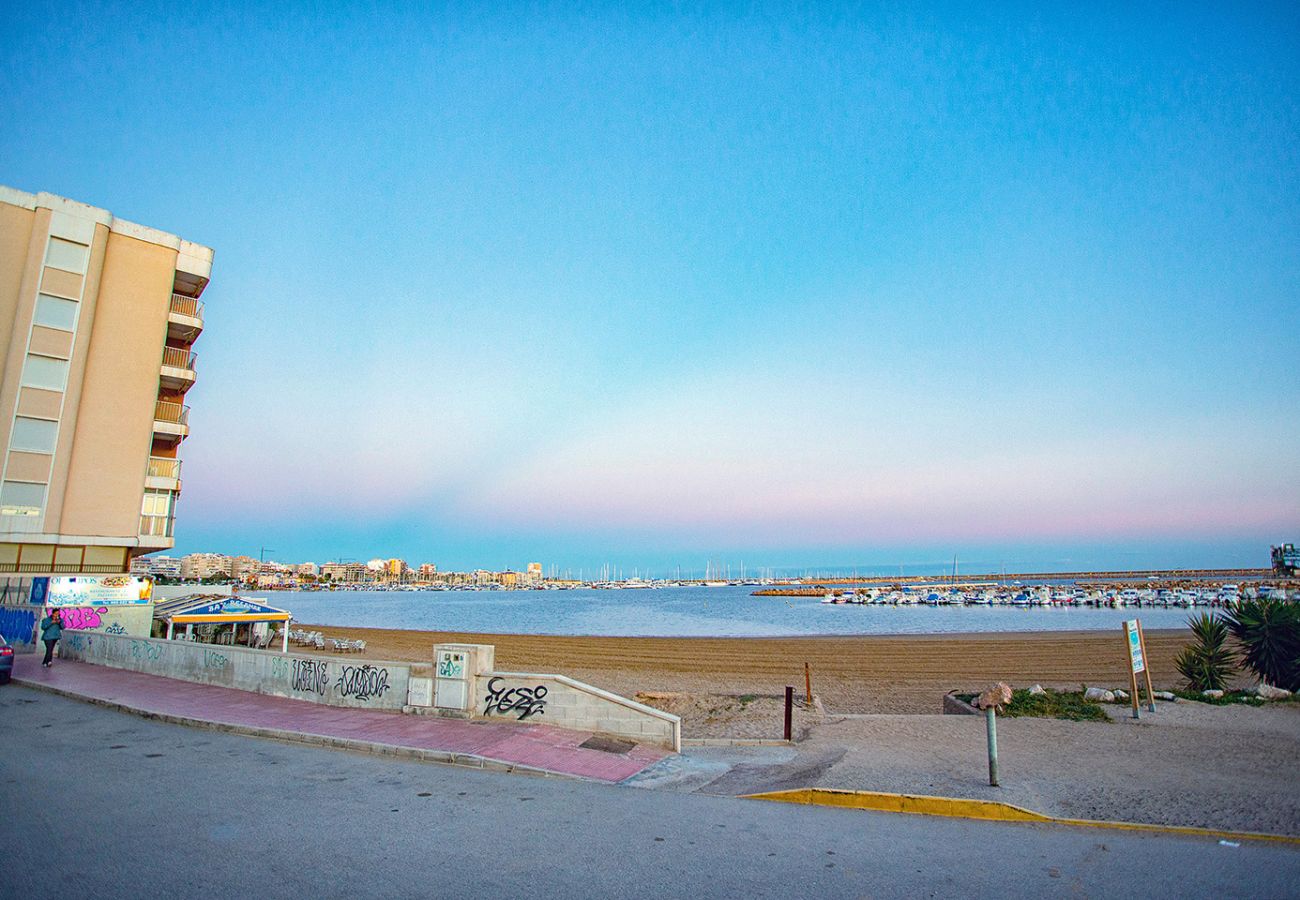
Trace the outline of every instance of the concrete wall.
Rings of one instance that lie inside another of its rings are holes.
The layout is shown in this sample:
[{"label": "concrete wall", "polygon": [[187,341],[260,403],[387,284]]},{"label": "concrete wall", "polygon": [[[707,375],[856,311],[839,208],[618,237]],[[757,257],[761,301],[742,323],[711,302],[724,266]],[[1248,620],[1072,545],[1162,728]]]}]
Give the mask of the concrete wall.
[{"label": "concrete wall", "polygon": [[65,632],[59,648],[61,657],[193,682],[208,684],[342,707],[401,710],[407,703],[410,664],[257,651],[244,648],[160,639],[120,637],[101,633]]},{"label": "concrete wall", "polygon": [[[64,620],[64,634],[83,633],[147,637],[152,626],[152,606],[122,605],[61,607]],[[44,606],[24,604],[0,605],[0,634],[21,653],[41,646],[37,626],[48,610]]]},{"label": "concrete wall", "polygon": [[680,751],[681,729],[678,717],[561,675],[500,672],[488,672],[476,678],[475,715],[491,718],[505,717],[532,722],[539,722],[577,730],[600,732]]},{"label": "concrete wall", "polygon": [[61,607],[65,633],[80,632],[148,638],[152,627],[153,605],[119,605],[68,607]]},{"label": "concrete wall", "polygon": [[41,617],[42,607],[25,605],[0,605],[0,633],[18,652],[30,652],[38,639],[34,634],[36,625]]}]

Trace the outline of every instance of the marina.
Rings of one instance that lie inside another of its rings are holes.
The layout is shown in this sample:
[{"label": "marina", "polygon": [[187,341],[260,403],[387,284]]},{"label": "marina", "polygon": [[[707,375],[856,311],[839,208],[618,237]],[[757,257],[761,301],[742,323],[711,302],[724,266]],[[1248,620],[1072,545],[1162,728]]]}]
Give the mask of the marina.
[{"label": "marina", "polygon": [[[954,607],[975,606],[1030,608],[1039,607],[1117,609],[1180,609],[1233,607],[1243,599],[1300,599],[1300,590],[1284,585],[1250,585],[1224,584],[1219,586],[1174,588],[1084,587],[1064,588],[1045,586],[1012,589],[992,588],[931,590],[917,588],[830,590],[821,593],[821,603],[833,605]],[[790,596],[791,592],[778,589],[756,591],[759,596]],[[800,591],[798,596],[808,596],[808,592]]]}]

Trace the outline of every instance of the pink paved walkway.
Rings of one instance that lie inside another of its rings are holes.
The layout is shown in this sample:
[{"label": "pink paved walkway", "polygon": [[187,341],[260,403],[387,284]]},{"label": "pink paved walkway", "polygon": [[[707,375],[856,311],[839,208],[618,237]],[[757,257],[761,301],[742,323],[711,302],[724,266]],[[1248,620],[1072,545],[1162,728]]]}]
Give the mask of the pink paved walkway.
[{"label": "pink paved walkway", "polygon": [[625,755],[578,747],[592,734],[546,725],[504,721],[470,721],[378,711],[342,708],[171,679],[85,663],[57,660],[51,669],[41,668],[39,655],[22,655],[15,660],[14,680],[157,714],[184,717],[218,724],[276,730],[329,738],[338,738],[399,747],[470,755],[551,772],[610,782],[623,781],[670,754],[664,750],[639,744]]}]

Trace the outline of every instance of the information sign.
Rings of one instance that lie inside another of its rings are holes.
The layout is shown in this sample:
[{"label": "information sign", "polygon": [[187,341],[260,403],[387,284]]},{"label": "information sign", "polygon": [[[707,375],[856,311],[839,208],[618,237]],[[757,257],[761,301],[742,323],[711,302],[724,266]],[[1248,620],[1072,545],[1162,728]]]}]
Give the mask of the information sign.
[{"label": "information sign", "polygon": [[1135,675],[1146,670],[1138,619],[1125,621],[1125,625],[1128,641],[1131,670]]}]

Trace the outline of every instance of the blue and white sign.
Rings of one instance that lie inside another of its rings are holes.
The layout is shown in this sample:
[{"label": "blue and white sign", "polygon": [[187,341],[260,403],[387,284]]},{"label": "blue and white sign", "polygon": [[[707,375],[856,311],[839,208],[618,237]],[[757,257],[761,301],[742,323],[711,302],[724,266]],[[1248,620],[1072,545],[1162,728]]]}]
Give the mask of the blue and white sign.
[{"label": "blue and white sign", "polygon": [[1128,640],[1131,668],[1134,674],[1145,671],[1145,662],[1142,650],[1142,646],[1138,620],[1125,620],[1125,627]]},{"label": "blue and white sign", "polygon": [[[46,592],[45,605],[62,607],[78,606],[148,605],[152,603],[153,581],[147,577],[125,576],[63,576],[34,580],[49,582],[40,589]],[[34,582],[31,597],[36,598],[38,588]]]},{"label": "blue and white sign", "polygon": [[280,616],[285,615],[284,611],[237,597],[230,597],[199,606],[185,609],[180,615],[187,616],[259,615],[265,614]]}]

